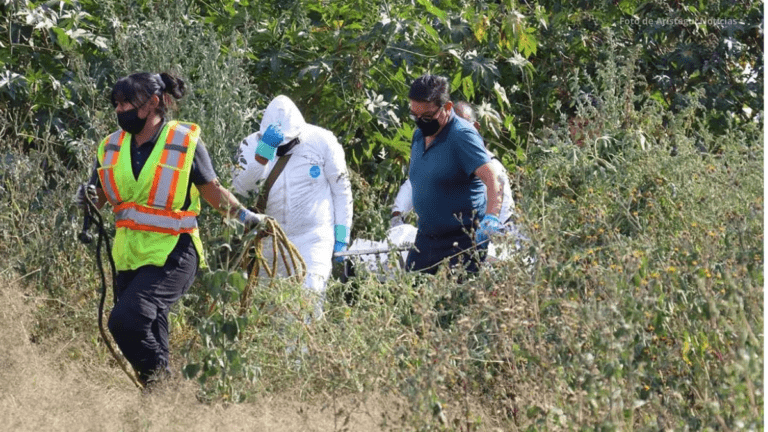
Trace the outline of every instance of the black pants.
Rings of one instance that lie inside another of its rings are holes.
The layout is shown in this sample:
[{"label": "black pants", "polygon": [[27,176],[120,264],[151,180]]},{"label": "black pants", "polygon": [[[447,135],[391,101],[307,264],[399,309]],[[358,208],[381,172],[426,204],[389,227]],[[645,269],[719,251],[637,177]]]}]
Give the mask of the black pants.
[{"label": "black pants", "polygon": [[406,270],[419,271],[423,273],[435,274],[439,263],[450,256],[449,263],[451,267],[462,264],[469,273],[476,273],[479,269],[479,265],[485,258],[487,247],[487,242],[481,246],[475,247],[473,231],[461,229],[438,236],[426,235],[418,231],[414,243],[414,247],[409,251],[406,263]]},{"label": "black pants", "polygon": [[190,236],[182,233],[176,246],[169,255],[163,267],[148,265],[135,270],[118,272],[116,280],[116,292],[117,302],[109,317],[108,327],[123,354],[138,373],[141,380],[145,382],[157,370],[168,369],[169,357],[169,340],[168,315],[170,309],[192,285],[197,271],[199,257]]}]

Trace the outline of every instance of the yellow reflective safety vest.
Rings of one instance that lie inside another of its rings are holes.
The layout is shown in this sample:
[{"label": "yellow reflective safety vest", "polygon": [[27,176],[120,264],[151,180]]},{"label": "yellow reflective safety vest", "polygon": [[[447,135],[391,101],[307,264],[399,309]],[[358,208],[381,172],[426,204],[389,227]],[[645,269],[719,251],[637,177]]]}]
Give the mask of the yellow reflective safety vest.
[{"label": "yellow reflective safety vest", "polygon": [[101,166],[98,171],[103,190],[108,200],[112,205],[115,218],[116,232],[112,252],[117,270],[134,270],[145,265],[164,266],[167,258],[176,245],[180,234],[187,233],[191,236],[199,257],[200,267],[205,267],[202,244],[198,233],[197,219],[200,209],[200,194],[194,184],[190,186],[190,207],[186,210],[181,210],[185,202],[193,159],[200,132],[199,125],[169,120],[161,131],[156,144],[137,179],[132,172],[130,147],[131,135],[121,130],[110,135],[101,142],[98,151],[98,158]]}]

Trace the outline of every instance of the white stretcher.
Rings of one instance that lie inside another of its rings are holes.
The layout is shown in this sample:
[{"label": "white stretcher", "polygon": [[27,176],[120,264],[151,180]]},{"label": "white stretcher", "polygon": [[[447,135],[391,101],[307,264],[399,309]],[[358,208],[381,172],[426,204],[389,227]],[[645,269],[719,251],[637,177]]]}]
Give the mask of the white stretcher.
[{"label": "white stretcher", "polygon": [[[334,257],[345,257],[353,263],[356,272],[362,270],[373,274],[377,274],[384,278],[404,269],[408,253],[415,240],[417,228],[409,224],[402,224],[387,230],[387,239],[380,241],[361,239],[355,239],[346,251],[334,253]],[[489,244],[486,262],[492,263],[509,259],[513,254],[521,249],[521,240],[527,240],[520,236],[518,232],[509,230],[504,236],[515,235],[516,242],[503,241]]]}]

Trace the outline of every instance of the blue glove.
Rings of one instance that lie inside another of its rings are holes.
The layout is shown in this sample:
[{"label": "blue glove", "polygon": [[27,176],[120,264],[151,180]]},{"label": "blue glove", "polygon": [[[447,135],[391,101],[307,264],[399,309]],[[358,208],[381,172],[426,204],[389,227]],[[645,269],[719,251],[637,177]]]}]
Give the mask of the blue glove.
[{"label": "blue glove", "polygon": [[500,231],[502,226],[498,218],[491,214],[487,214],[480,223],[480,224],[476,231],[475,236],[475,243],[480,244],[487,241],[491,235],[496,233]]},{"label": "blue glove", "polygon": [[[334,229],[335,235],[334,252],[341,252],[346,250],[347,241],[347,227],[343,225],[335,225]],[[343,257],[335,257],[333,261],[339,262],[343,262]]]},{"label": "blue glove", "polygon": [[261,156],[268,160],[273,160],[275,156],[278,147],[283,141],[284,137],[279,124],[273,123],[269,125],[259,141],[256,150],[256,154]]},{"label": "blue glove", "polygon": [[[334,246],[334,252],[342,252],[346,250],[346,243],[337,241],[335,241]],[[343,256],[336,256],[338,257],[334,257],[334,261],[337,262],[343,262],[344,258]]]}]

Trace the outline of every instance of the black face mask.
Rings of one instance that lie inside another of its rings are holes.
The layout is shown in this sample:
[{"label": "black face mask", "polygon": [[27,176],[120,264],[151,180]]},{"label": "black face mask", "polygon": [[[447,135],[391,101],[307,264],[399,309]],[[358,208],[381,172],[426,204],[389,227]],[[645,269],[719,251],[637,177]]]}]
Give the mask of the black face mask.
[{"label": "black face mask", "polygon": [[432,136],[432,135],[436,134],[440,127],[440,122],[436,119],[427,120],[417,119],[416,122],[417,127],[420,129],[424,137]]},{"label": "black face mask", "polygon": [[133,109],[119,113],[117,115],[118,123],[121,128],[126,132],[133,135],[137,134],[142,131],[146,123],[147,118],[142,119],[138,117],[138,108],[133,108]]}]

